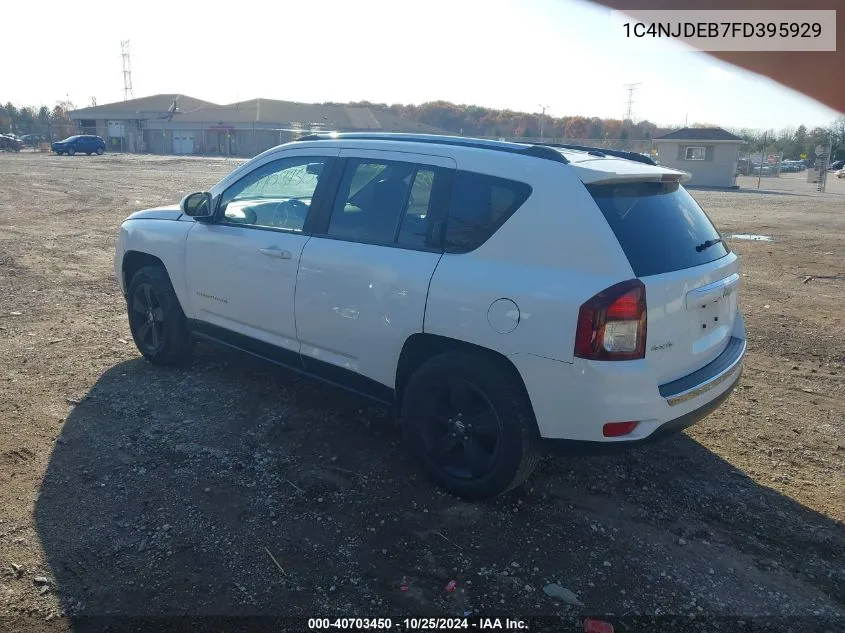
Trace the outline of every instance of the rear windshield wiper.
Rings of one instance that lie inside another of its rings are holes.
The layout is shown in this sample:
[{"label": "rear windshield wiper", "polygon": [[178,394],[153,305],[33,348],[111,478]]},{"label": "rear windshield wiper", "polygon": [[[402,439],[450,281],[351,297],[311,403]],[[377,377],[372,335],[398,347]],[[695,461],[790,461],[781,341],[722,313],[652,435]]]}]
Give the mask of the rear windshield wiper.
[{"label": "rear windshield wiper", "polygon": [[722,238],[707,240],[701,244],[696,246],[696,251],[701,252],[706,249],[719,243],[722,242]]}]

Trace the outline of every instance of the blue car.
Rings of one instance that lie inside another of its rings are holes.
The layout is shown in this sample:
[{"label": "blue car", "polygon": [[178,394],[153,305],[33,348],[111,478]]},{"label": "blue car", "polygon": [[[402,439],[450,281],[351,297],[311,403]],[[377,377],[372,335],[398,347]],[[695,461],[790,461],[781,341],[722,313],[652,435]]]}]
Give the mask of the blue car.
[{"label": "blue car", "polygon": [[77,153],[81,153],[102,155],[105,150],[105,142],[101,137],[90,135],[73,135],[61,141],[53,142],[52,147],[53,151],[58,155],[66,154],[72,156]]}]

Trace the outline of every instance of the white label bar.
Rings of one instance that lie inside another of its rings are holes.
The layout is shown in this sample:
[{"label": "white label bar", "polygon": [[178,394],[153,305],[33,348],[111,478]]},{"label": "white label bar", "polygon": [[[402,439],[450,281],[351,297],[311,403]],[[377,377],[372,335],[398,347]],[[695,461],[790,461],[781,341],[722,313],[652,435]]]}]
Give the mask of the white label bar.
[{"label": "white label bar", "polygon": [[624,12],[612,10],[611,21],[615,36],[633,43],[640,41],[677,41],[705,51],[836,51],[836,10],[633,10]]}]

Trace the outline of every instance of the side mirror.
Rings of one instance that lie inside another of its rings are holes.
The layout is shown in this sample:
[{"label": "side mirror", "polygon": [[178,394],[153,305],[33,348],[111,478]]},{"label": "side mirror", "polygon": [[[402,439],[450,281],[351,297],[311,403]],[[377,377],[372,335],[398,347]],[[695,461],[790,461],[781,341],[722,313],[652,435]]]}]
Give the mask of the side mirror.
[{"label": "side mirror", "polygon": [[212,216],[211,203],[211,194],[207,192],[197,192],[188,195],[181,201],[180,206],[181,211],[186,215],[197,218],[208,218]]},{"label": "side mirror", "polygon": [[318,176],[322,173],[324,165],[323,163],[309,163],[306,167],[306,173],[312,175],[318,175]]}]

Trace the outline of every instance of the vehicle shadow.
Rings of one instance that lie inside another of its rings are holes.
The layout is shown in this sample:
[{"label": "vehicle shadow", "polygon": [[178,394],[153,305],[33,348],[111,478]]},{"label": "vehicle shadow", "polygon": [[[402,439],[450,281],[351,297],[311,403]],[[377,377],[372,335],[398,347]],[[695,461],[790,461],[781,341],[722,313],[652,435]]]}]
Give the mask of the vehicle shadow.
[{"label": "vehicle shadow", "polygon": [[[468,504],[432,488],[408,461],[397,431],[387,424],[383,411],[345,393],[235,353],[199,346],[191,368],[166,370],[135,359],[108,369],[66,420],[52,454],[36,505],[36,525],[62,606],[76,631],[95,630],[86,616],[269,616],[386,615],[390,613],[454,614],[508,606],[509,613],[578,613],[542,594],[543,584],[564,578],[594,613],[686,613],[693,590],[705,612],[720,615],[845,615],[845,527],[759,484],[684,434],[620,455],[549,460],[525,487],[488,503]],[[443,590],[449,579],[458,579],[458,591]]]}]

